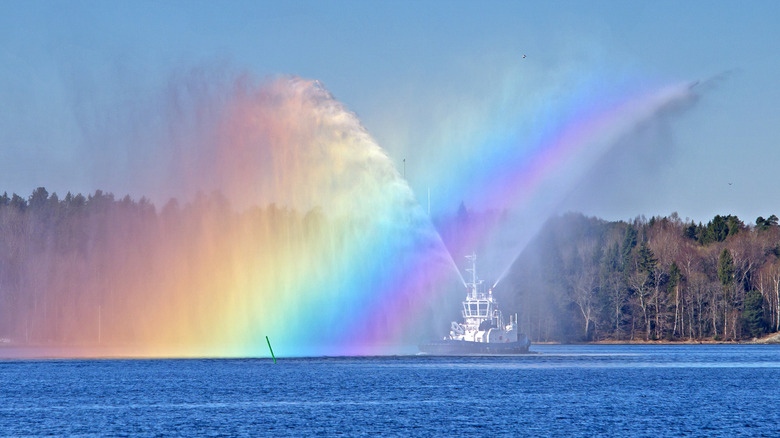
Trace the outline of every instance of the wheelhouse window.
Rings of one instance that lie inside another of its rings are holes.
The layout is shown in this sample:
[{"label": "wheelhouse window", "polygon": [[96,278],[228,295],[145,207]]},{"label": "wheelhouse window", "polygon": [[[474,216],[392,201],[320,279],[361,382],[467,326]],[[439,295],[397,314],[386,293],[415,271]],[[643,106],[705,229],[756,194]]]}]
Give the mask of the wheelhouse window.
[{"label": "wheelhouse window", "polygon": [[464,317],[478,317],[485,318],[489,316],[489,303],[486,301],[475,302],[463,303],[463,313]]}]

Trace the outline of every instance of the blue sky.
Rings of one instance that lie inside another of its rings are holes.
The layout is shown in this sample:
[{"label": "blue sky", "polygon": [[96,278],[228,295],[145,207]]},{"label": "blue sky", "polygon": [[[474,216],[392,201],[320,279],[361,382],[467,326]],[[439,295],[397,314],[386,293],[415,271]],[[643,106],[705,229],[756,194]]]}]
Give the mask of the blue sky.
[{"label": "blue sky", "polygon": [[649,84],[699,80],[706,85],[697,104],[667,121],[636,150],[629,148],[604,158],[556,207],[612,219],[678,213],[705,222],[714,215],[734,213],[750,223],[759,215],[780,214],[778,182],[780,103],[780,2],[691,1],[499,2],[364,2],[13,2],[4,2],[0,22],[0,190],[27,195],[40,185],[60,194],[101,189],[141,197],[149,188],[124,163],[152,158],[155,141],[143,128],[166,123],[148,109],[159,104],[159,95],[181,76],[197,74],[210,79],[245,73],[260,78],[284,73],[319,80],[355,114],[400,168],[405,157],[409,182],[418,194],[426,190],[426,162],[441,151],[452,132],[467,132],[473,122],[472,136],[493,123],[488,117],[507,105],[527,105],[523,114],[555,104],[548,99],[585,85],[627,81]]}]

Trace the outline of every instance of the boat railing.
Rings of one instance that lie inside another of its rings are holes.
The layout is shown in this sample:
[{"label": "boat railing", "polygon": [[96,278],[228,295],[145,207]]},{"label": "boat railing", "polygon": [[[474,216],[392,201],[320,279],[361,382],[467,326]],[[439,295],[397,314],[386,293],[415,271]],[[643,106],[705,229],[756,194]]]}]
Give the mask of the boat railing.
[{"label": "boat railing", "polygon": [[467,298],[470,300],[487,300],[490,298],[489,294],[481,293],[476,293],[478,294],[469,295]]}]

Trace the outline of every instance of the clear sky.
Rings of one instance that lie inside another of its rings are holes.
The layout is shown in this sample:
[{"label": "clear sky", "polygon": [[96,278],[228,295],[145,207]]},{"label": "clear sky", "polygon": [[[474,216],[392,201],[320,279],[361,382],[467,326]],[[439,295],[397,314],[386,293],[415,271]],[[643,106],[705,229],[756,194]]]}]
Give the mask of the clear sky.
[{"label": "clear sky", "polygon": [[401,169],[406,158],[406,177],[421,199],[431,181],[425,176],[430,160],[447,151],[447,140],[456,132],[470,139],[512,120],[492,121],[507,106],[528,104],[521,114],[543,112],[555,104],[555,97],[582,89],[583,85],[626,81],[657,84],[699,80],[701,93],[695,105],[667,119],[652,133],[623,148],[617,147],[586,172],[581,181],[569,188],[557,208],[563,211],[572,209],[611,220],[672,213],[706,222],[716,214],[735,214],[750,223],[759,215],[780,214],[778,182],[780,109],[780,2],[678,1],[414,2],[410,1],[236,2],[3,1],[0,17],[0,190],[27,195],[40,185],[61,195],[68,191],[88,193],[100,189],[134,197],[151,196],[143,182],[129,176],[127,164],[147,159],[155,142],[144,134],[146,128],[165,123],[152,108],[179,77],[196,74],[208,78],[245,74],[260,78],[284,73],[319,80],[356,115]]}]

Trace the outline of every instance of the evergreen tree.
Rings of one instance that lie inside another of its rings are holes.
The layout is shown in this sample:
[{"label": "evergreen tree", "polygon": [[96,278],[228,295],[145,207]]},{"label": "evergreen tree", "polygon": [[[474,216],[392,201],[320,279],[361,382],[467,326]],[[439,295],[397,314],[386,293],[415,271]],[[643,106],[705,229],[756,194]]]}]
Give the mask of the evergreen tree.
[{"label": "evergreen tree", "polygon": [[626,229],[626,230],[621,248],[622,270],[626,271],[625,270],[627,266],[629,266],[631,258],[631,253],[633,249],[637,243],[637,231],[633,226],[629,224]]},{"label": "evergreen tree", "polygon": [[697,240],[697,227],[693,222],[687,226],[684,231],[684,237],[685,237],[692,240]]},{"label": "evergreen tree", "polygon": [[743,319],[747,332],[753,337],[757,337],[765,333],[766,325],[763,314],[763,298],[759,292],[755,290],[752,290],[745,295],[743,314]]},{"label": "evergreen tree", "polygon": [[640,246],[638,253],[638,267],[640,271],[648,274],[648,276],[652,278],[654,271],[658,261],[654,254],[650,248],[646,241],[643,241]]},{"label": "evergreen tree", "polygon": [[735,235],[745,227],[743,222],[736,216],[728,215],[726,218],[726,222],[728,230],[727,236]]},{"label": "evergreen tree", "polygon": [[669,273],[669,278],[667,284],[667,290],[670,295],[674,293],[676,286],[678,285],[681,278],[681,274],[678,266],[676,262],[672,262]]},{"label": "evergreen tree", "polygon": [[733,287],[735,267],[734,268],[733,258],[728,248],[724,248],[719,257],[718,268],[718,277],[722,287],[723,307],[723,333],[724,337],[728,335],[728,323],[730,307],[730,300],[732,296],[732,291]]},{"label": "evergreen tree", "polygon": [[778,225],[778,217],[774,214],[765,219],[760,216],[756,219],[756,229],[760,231],[765,231],[769,229]]},{"label": "evergreen tree", "polygon": [[726,218],[719,215],[716,215],[707,225],[705,229],[704,236],[701,240],[704,245],[711,243],[724,241],[729,234],[728,224]]},{"label": "evergreen tree", "polygon": [[722,286],[725,287],[731,285],[733,281],[734,273],[734,268],[733,259],[730,252],[727,248],[724,248],[719,257],[718,270],[718,277]]},{"label": "evergreen tree", "polygon": [[28,206],[33,209],[40,209],[45,206],[48,199],[49,195],[47,191],[44,187],[38,187],[32,194],[29,199]]},{"label": "evergreen tree", "polygon": [[27,206],[27,202],[25,199],[14,193],[10,202],[10,205],[20,211],[22,211],[26,210]]}]

